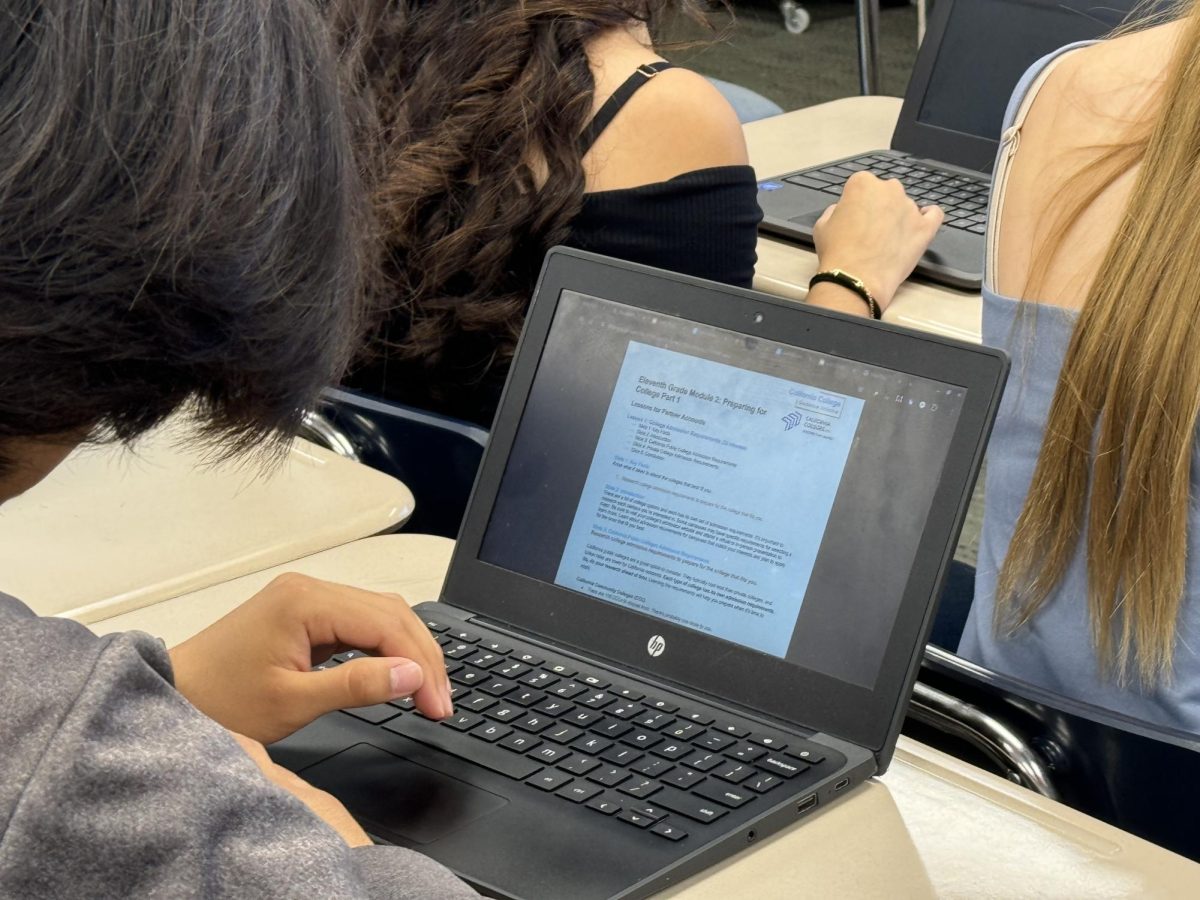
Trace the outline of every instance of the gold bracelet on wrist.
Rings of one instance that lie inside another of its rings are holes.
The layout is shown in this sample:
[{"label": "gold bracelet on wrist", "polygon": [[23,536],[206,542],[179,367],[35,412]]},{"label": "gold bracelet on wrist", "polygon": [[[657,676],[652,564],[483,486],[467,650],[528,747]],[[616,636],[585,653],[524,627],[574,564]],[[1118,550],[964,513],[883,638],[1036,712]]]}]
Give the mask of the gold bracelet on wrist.
[{"label": "gold bracelet on wrist", "polygon": [[882,309],[862,280],[843,270],[835,268],[819,272],[812,277],[809,282],[810,291],[814,285],[825,282],[834,283],[855,293],[867,304],[871,318],[878,320],[882,318]]}]

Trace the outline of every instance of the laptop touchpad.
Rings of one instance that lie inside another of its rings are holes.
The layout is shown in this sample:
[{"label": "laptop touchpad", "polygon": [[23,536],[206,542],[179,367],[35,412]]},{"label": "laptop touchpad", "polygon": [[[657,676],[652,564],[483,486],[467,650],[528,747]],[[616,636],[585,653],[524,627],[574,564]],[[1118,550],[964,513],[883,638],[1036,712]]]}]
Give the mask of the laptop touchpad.
[{"label": "laptop touchpad", "polygon": [[[789,221],[803,228],[812,229],[828,207],[827,206],[790,218]],[[837,201],[831,198],[830,204]]]},{"label": "laptop touchpad", "polygon": [[336,796],[362,821],[367,829],[397,842],[430,843],[505,805],[508,801],[502,797],[367,744],[359,744],[302,771],[303,777],[315,786]]}]

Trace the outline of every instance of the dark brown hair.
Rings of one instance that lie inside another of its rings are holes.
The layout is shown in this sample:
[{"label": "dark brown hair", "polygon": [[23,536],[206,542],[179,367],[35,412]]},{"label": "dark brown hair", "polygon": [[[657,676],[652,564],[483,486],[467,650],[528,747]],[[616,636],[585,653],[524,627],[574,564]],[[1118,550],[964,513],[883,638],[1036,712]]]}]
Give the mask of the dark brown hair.
[{"label": "dark brown hair", "polygon": [[339,377],[361,336],[360,294],[368,218],[333,47],[314,0],[121,0],[7,0],[0,15],[0,454],[11,439],[91,432],[95,438],[130,439],[192,401],[206,437],[233,450],[258,445],[264,437],[291,432],[322,386]]},{"label": "dark brown hair", "polygon": [[[387,246],[386,273],[392,311],[381,350],[420,364],[431,381],[461,386],[507,365],[515,347],[530,294],[546,250],[567,237],[571,221],[580,211],[585,184],[578,138],[592,115],[594,84],[584,47],[598,34],[639,20],[647,23],[655,36],[667,14],[682,14],[708,27],[707,3],[685,0],[403,0],[389,3],[367,43],[366,74],[385,127],[383,173],[375,198]],[[444,371],[471,359],[468,369]]]}]

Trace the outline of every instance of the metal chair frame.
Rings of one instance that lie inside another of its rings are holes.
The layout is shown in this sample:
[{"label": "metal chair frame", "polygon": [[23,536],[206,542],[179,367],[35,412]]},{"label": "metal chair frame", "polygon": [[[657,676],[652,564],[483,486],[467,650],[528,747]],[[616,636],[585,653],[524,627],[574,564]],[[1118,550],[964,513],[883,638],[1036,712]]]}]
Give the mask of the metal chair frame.
[{"label": "metal chair frame", "polygon": [[1010,780],[1190,858],[1200,862],[1200,829],[1195,828],[1195,811],[1200,805],[1200,736],[1158,726],[1065,697],[1026,682],[991,672],[940,648],[928,646],[909,709],[909,721],[946,738],[948,745],[939,748],[955,753],[955,742],[963,741]]},{"label": "metal chair frame", "polygon": [[473,424],[346,390],[330,388],[325,390],[317,408],[307,413],[301,435],[346,457],[384,471],[404,481],[416,500],[415,510],[404,530],[456,537],[489,432]]}]

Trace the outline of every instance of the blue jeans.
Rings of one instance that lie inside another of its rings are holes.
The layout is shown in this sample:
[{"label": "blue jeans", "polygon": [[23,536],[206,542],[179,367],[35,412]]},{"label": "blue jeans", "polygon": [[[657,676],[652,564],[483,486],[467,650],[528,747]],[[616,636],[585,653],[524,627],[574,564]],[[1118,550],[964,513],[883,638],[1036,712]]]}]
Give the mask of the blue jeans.
[{"label": "blue jeans", "polygon": [[718,89],[732,106],[742,124],[781,114],[783,110],[780,106],[748,88],[713,78],[708,79]]},{"label": "blue jeans", "polygon": [[956,652],[973,601],[975,581],[975,568],[952,560],[939,602],[929,642],[952,652]]}]

